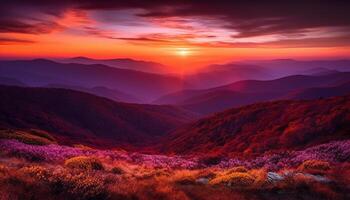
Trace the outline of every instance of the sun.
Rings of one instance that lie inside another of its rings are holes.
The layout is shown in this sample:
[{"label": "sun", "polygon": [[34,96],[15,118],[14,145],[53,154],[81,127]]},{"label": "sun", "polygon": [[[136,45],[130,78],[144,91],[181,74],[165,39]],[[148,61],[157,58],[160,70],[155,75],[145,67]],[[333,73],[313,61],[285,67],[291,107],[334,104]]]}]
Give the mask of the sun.
[{"label": "sun", "polygon": [[188,48],[179,48],[176,50],[176,54],[182,57],[186,57],[189,56],[191,52],[190,51]]}]

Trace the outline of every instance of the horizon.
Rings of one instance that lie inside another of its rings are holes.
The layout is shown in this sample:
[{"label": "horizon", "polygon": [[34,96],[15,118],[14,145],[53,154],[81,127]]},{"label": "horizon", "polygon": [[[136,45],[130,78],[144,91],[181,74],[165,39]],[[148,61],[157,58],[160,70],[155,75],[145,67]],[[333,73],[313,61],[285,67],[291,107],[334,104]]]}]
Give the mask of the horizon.
[{"label": "horizon", "polygon": [[67,1],[51,3],[36,1],[13,1],[4,3],[1,8],[0,33],[1,57],[18,58],[67,58],[80,56],[98,59],[125,58],[157,62],[179,71],[191,71],[206,65],[233,62],[242,60],[281,59],[289,58],[299,60],[338,59],[349,58],[350,46],[348,34],[350,27],[349,13],[345,10],[350,4],[342,1],[331,2],[319,0],[300,3],[291,1],[281,2],[272,1],[252,4],[248,3],[223,1],[216,3],[209,1],[204,2],[190,1],[164,1],[116,3],[109,2],[87,1],[81,2]]}]

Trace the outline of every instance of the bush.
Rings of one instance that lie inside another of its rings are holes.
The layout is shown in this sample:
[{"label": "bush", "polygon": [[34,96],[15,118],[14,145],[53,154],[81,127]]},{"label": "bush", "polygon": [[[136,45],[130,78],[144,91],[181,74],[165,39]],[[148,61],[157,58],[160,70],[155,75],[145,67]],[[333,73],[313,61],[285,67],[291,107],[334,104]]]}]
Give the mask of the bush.
[{"label": "bush", "polygon": [[49,174],[48,169],[47,171],[44,167],[37,165],[33,165],[35,166],[30,166],[21,168],[21,171],[25,173],[25,174],[29,174],[29,175],[39,179],[44,179],[44,180],[48,178]]},{"label": "bush", "polygon": [[111,170],[112,173],[117,174],[123,174],[124,172],[124,170],[119,167],[113,167]]},{"label": "bush", "polygon": [[76,169],[93,170],[103,170],[104,168],[102,163],[98,159],[85,156],[77,156],[79,157],[74,157],[66,160],[65,162],[65,166]]},{"label": "bush", "polygon": [[73,147],[78,148],[82,150],[92,150],[94,149],[90,147],[82,144],[74,144]]},{"label": "bush", "polygon": [[314,174],[322,174],[326,171],[330,169],[330,165],[329,163],[325,161],[315,160],[307,160],[300,165],[298,169],[302,171],[303,171]]},{"label": "bush", "polygon": [[247,173],[237,172],[233,172],[235,173],[228,174],[224,174],[215,178],[209,182],[210,184],[215,185],[220,184],[224,184],[228,186],[235,187],[248,187],[252,185],[255,181],[255,178],[251,175]]},{"label": "bush", "polygon": [[199,162],[204,165],[206,166],[210,166],[219,164],[222,160],[222,157],[221,156],[211,155],[209,156],[208,156],[200,158]]},{"label": "bush", "polygon": [[105,188],[103,183],[102,180],[98,179],[98,178],[83,174],[69,174],[68,172],[64,172],[60,174],[58,174],[51,179],[50,180],[50,184],[56,188],[58,192],[66,192],[74,198],[72,199],[80,199],[84,200],[93,199],[107,199],[108,193]]},{"label": "bush", "polygon": [[195,184],[197,179],[198,173],[197,171],[187,170],[177,170],[172,176],[171,178],[176,184],[185,185]]},{"label": "bush", "polygon": [[234,167],[230,169],[229,169],[227,173],[239,172],[246,173],[248,172],[248,169],[243,166],[237,166],[239,167]]}]

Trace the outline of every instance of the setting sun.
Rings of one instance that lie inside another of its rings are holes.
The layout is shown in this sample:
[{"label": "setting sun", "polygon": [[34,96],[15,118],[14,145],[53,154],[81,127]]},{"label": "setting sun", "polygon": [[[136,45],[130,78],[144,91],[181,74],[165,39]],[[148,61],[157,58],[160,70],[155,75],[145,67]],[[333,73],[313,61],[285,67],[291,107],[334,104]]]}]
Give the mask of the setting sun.
[{"label": "setting sun", "polygon": [[177,49],[177,53],[176,51],[177,55],[178,55],[182,57],[186,57],[190,55],[191,52],[190,52],[188,48],[181,48]]}]

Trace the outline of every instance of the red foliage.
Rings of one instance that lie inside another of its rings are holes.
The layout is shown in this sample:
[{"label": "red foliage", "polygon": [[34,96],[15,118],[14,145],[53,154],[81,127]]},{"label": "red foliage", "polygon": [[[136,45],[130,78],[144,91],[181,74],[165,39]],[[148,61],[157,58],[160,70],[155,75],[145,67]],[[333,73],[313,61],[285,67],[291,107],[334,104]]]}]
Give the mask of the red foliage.
[{"label": "red foliage", "polygon": [[250,155],[259,154],[267,151],[293,149],[302,148],[320,143],[349,138],[350,124],[350,95],[347,96],[316,100],[306,101],[279,101],[255,104],[235,109],[231,109],[226,111],[197,121],[183,128],[176,130],[170,137],[165,139],[160,149],[166,152],[187,153],[224,154],[224,153],[239,154]]}]

